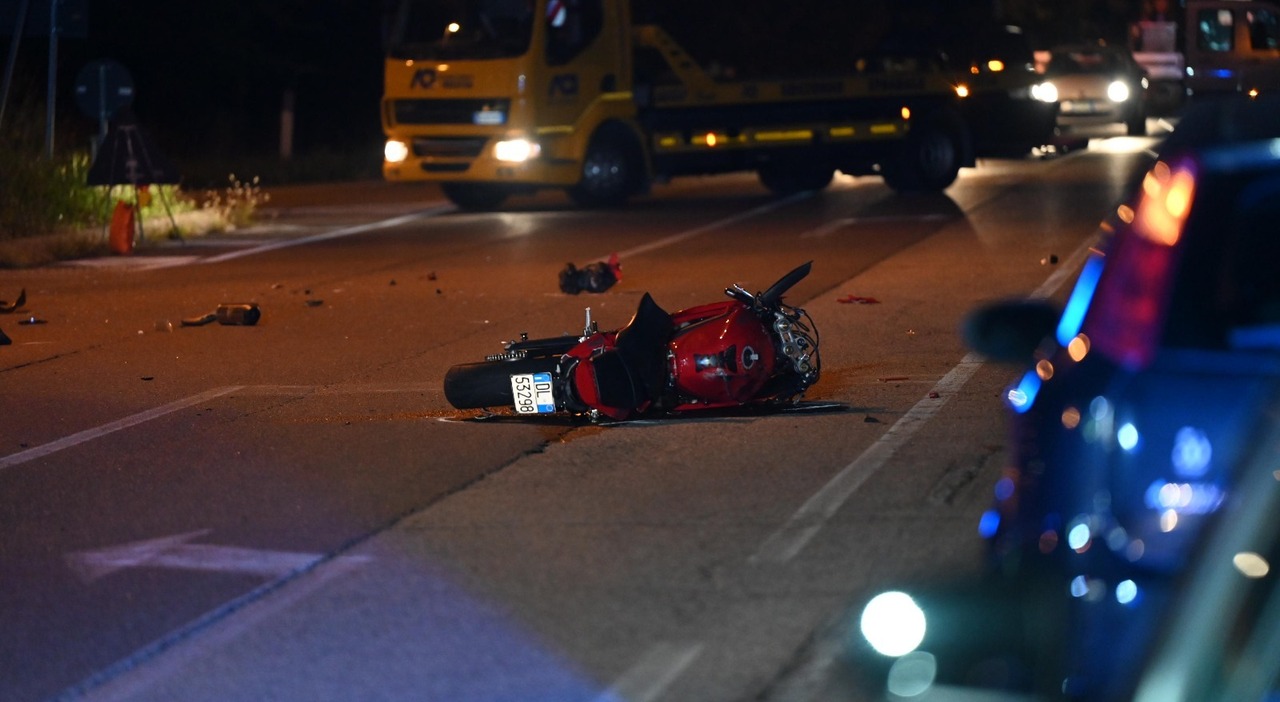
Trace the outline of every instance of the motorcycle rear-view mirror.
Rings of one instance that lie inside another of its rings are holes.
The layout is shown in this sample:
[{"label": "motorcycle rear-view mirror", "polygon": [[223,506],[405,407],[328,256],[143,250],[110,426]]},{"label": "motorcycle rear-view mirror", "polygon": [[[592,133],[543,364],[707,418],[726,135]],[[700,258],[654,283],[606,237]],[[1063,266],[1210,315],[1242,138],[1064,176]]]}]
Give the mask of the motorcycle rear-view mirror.
[{"label": "motorcycle rear-view mirror", "polygon": [[1039,346],[1053,331],[1062,311],[1053,303],[1046,300],[1031,300],[1021,299],[995,302],[976,309],[966,317],[962,325],[963,340],[969,348],[993,361],[1012,363],[1024,363],[1030,360]]}]

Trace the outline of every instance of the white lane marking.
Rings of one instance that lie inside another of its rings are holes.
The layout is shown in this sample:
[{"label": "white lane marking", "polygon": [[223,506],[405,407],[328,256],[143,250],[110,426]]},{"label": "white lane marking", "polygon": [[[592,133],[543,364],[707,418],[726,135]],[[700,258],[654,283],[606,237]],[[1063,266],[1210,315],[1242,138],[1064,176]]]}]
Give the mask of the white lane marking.
[{"label": "white lane marking", "polygon": [[592,702],[651,702],[657,699],[701,653],[704,647],[702,643],[668,643],[656,644],[631,668],[618,678],[610,688],[595,698]]},{"label": "white lane marking", "polygon": [[313,394],[318,396],[360,394],[384,394],[426,392],[438,391],[437,386],[424,384],[401,384],[391,385],[369,384],[345,386],[282,385],[228,386],[211,390],[87,430],[20,452],[0,457],[0,469],[12,467],[56,452],[163,416],[188,407],[238,391],[246,395],[298,395]]},{"label": "white lane marking", "polygon": [[113,573],[130,568],[163,568],[181,570],[232,573],[278,578],[320,562],[325,554],[277,551],[208,544],[193,544],[188,542],[211,533],[210,528],[195,531],[66,554],[63,559],[71,569],[84,583],[88,584]]},{"label": "white lane marking", "polygon": [[280,249],[334,239],[397,226],[421,219],[456,210],[453,205],[440,205],[434,207],[379,221],[337,229],[302,238],[276,241],[249,248],[201,259],[201,263],[215,263],[259,254]]},{"label": "white lane marking", "polygon": [[191,264],[198,260],[199,256],[189,255],[175,255],[171,256],[118,256],[68,260],[60,265],[105,269],[127,269],[131,271],[151,270]]},{"label": "white lane marking", "polygon": [[916,222],[923,222],[955,219],[954,215],[938,214],[930,214],[928,215],[903,215],[841,218],[830,221],[820,226],[801,233],[799,238],[820,238],[846,227],[859,224],[873,224],[905,221]]},{"label": "white lane marking", "polygon": [[[781,528],[769,536],[757,551],[747,560],[753,564],[784,564],[797,555],[854,492],[886,463],[916,430],[938,412],[950,396],[958,392],[984,363],[978,355],[969,353],[938,382],[930,393],[916,404],[873,444],[844,468],[798,509]],[[1068,259],[1067,263],[1054,272],[1029,296],[1035,298],[1048,297],[1076,271],[1097,241],[1097,235],[1088,238]]]},{"label": "white lane marking", "polygon": [[244,386],[227,386],[218,388],[148,410],[35,447],[0,458],[0,469],[12,467],[107,435],[207,401],[239,390]]},{"label": "white lane marking", "polygon": [[[623,251],[617,252],[620,259],[626,259],[639,254],[666,247],[686,240],[701,234],[731,225],[769,212],[813,196],[814,192],[802,192],[766,204],[752,209],[699,227],[674,234],[664,238]],[[590,260],[607,260],[614,252],[610,252]]]},{"label": "white lane marking", "polygon": [[878,471],[916,431],[942,408],[948,400],[983,364],[977,355],[969,354],[937,383],[929,394],[918,402],[870,447],[850,463],[800,507],[784,525],[767,539],[749,561],[753,563],[783,564],[795,556],[864,482]]}]

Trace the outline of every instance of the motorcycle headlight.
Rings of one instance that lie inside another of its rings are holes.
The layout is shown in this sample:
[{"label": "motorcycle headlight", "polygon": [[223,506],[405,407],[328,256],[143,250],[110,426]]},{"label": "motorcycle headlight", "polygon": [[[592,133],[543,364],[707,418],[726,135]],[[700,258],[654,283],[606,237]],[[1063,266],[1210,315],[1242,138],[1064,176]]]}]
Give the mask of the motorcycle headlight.
[{"label": "motorcycle headlight", "polygon": [[523,138],[501,140],[495,144],[495,158],[501,162],[522,163],[537,158],[540,153],[540,145],[536,142]]},{"label": "motorcycle headlight", "polygon": [[384,146],[384,159],[389,163],[401,163],[409,156],[409,148],[405,142],[397,140],[388,140]]},{"label": "motorcycle headlight", "polygon": [[1059,94],[1055,85],[1048,81],[1032,86],[1031,93],[1034,98],[1047,103],[1057,102],[1059,99]]},{"label": "motorcycle headlight", "polygon": [[1110,100],[1118,103],[1126,101],[1130,98],[1131,92],[1128,85],[1122,81],[1117,80],[1110,83],[1107,89],[1107,94]]}]

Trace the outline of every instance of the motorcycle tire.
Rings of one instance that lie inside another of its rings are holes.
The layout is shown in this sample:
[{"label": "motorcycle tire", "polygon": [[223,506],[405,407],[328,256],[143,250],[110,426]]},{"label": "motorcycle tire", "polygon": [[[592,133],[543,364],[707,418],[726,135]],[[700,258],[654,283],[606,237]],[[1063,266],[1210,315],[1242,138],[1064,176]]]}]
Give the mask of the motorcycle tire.
[{"label": "motorcycle tire", "polygon": [[444,379],[444,390],[447,401],[456,409],[473,409],[515,406],[510,377],[514,375],[545,372],[555,375],[559,358],[542,357],[505,361],[484,362],[456,365],[449,369]]}]

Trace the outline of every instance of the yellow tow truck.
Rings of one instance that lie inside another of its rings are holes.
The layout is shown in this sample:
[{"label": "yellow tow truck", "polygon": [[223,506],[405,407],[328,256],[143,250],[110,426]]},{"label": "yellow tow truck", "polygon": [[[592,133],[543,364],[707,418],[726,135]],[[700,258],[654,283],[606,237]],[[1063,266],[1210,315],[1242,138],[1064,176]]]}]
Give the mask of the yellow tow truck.
[{"label": "yellow tow truck", "polygon": [[1034,111],[1033,124],[1020,124],[1019,149],[1048,142],[1056,107],[1030,98],[1032,79],[995,61],[973,63],[960,71],[943,69],[928,56],[877,55],[856,61],[846,76],[736,81],[710,74],[658,25],[632,25],[628,0],[403,0],[390,19],[382,110],[385,143],[383,173],[387,180],[437,182],[450,200],[466,210],[496,209],[512,194],[559,187],[583,207],[617,206],[657,182],[684,175],[755,171],[768,190],[781,194],[826,188],[837,170],[852,175],[880,174],[889,186],[899,191],[939,191],[951,185],[962,167],[972,167],[986,145],[983,135],[1014,133],[993,121],[1009,114],[1005,104],[1012,99]]}]

